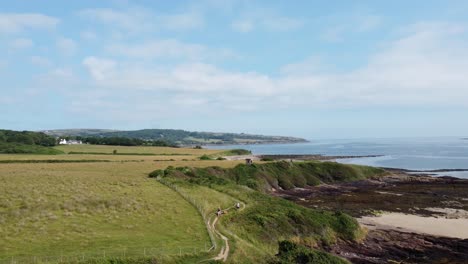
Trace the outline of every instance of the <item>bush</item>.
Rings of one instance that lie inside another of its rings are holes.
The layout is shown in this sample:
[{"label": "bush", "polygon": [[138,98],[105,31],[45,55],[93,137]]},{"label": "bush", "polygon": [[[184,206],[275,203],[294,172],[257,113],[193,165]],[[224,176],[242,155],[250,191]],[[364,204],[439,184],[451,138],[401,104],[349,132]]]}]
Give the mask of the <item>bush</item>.
[{"label": "bush", "polygon": [[211,160],[211,159],[208,155],[204,154],[206,155],[203,155],[198,159],[203,160]]},{"label": "bush", "polygon": [[233,149],[229,150],[224,153],[226,156],[233,155],[248,155],[252,154],[252,152],[248,150],[242,149]]},{"label": "bush", "polygon": [[163,177],[165,175],[164,170],[156,170],[152,172],[149,175],[150,178],[157,178],[159,176]]},{"label": "bush", "polygon": [[311,263],[318,264],[345,264],[350,263],[345,260],[327,253],[305,247],[306,246],[299,245],[289,241],[280,241],[279,246],[278,261],[275,263],[282,264],[307,264]]}]

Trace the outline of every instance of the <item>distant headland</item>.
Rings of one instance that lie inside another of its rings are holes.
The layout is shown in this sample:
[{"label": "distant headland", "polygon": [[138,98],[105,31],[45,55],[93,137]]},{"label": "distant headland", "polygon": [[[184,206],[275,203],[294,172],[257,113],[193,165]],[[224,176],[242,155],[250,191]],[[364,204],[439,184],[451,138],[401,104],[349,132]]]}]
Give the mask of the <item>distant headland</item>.
[{"label": "distant headland", "polygon": [[272,136],[238,133],[206,132],[194,132],[176,129],[147,129],[128,131],[124,131],[104,129],[58,129],[56,130],[48,130],[40,131],[49,135],[59,137],[121,137],[148,140],[162,140],[182,146],[195,145],[214,145],[259,144],[271,144],[294,143],[303,143],[308,141],[302,138],[283,136]]}]

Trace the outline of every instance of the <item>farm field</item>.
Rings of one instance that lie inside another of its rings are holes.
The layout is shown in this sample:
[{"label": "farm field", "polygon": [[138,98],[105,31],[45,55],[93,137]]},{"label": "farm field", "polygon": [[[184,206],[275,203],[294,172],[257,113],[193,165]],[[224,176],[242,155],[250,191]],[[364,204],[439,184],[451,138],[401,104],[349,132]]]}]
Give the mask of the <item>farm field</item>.
[{"label": "farm field", "polygon": [[[210,155],[220,151],[153,147],[124,147],[82,145],[56,147],[67,153],[71,151],[109,153],[109,155],[100,154],[26,155],[0,155],[0,160],[61,160],[66,162],[60,163],[12,163],[0,164],[0,254],[0,261],[33,262],[37,259],[51,258],[56,259],[72,256],[86,257],[95,255],[111,257],[134,256],[141,257],[147,254],[171,255],[190,254],[203,250],[210,245],[209,237],[202,219],[194,207],[169,188],[148,177],[148,173],[156,169],[163,169],[169,166],[194,166],[201,167],[210,166],[233,167],[240,161],[201,161],[197,158],[204,154]],[[151,156],[145,155],[111,155],[114,149],[119,153],[190,154],[190,155]],[[100,160],[109,160],[109,162],[69,163],[65,160]]]}]

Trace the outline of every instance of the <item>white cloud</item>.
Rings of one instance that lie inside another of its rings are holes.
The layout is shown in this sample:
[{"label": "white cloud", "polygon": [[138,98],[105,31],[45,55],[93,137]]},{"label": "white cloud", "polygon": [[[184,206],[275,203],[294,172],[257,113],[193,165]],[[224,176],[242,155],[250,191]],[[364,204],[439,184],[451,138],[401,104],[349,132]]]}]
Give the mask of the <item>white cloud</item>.
[{"label": "white cloud", "polygon": [[141,93],[141,104],[149,103],[154,99],[150,94],[168,99],[160,103],[168,107],[175,102],[180,109],[199,111],[213,109],[221,111],[266,109],[296,107],[306,108],[335,107],[361,107],[378,105],[391,106],[465,106],[468,95],[468,45],[466,38],[465,26],[449,24],[429,24],[425,23],[407,27],[400,37],[389,43],[379,52],[370,57],[367,64],[354,70],[339,72],[322,68],[319,60],[313,57],[301,62],[284,66],[280,75],[276,76],[253,72],[227,71],[213,65],[200,63],[191,63],[165,67],[145,64],[121,62],[94,57],[86,58],[83,62],[93,78],[94,85],[111,94]]},{"label": "white cloud", "polygon": [[77,49],[77,45],[75,41],[69,38],[64,38],[62,37],[56,40],[56,46],[61,53],[66,56],[71,56],[75,54]]},{"label": "white cloud", "polygon": [[54,17],[36,13],[0,13],[0,33],[16,33],[24,31],[30,29],[53,29],[59,24],[60,20]]},{"label": "white cloud", "polygon": [[13,49],[17,50],[20,49],[26,49],[30,48],[34,46],[34,42],[30,39],[26,38],[17,38],[10,42],[9,46]]},{"label": "white cloud", "polygon": [[93,57],[88,57],[83,60],[83,64],[88,70],[91,74],[95,80],[99,81],[103,80],[107,78],[111,75],[114,75],[114,70],[116,66],[116,62],[112,60],[104,59]]}]

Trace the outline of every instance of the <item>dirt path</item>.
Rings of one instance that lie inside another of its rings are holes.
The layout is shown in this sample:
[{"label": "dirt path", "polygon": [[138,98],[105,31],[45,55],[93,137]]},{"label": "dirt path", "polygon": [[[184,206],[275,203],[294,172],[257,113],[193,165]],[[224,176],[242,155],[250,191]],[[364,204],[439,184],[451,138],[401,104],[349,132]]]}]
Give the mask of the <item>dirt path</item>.
[{"label": "dirt path", "polygon": [[[224,263],[226,261],[229,255],[230,250],[229,243],[229,239],[218,231],[216,228],[216,224],[222,215],[221,213],[221,216],[215,216],[210,217],[207,222],[208,226],[214,234],[218,237],[223,240],[224,244],[225,245],[221,246],[220,251],[216,257],[212,258],[212,260],[220,260]],[[221,211],[225,212],[235,208],[234,206],[224,209]],[[245,204],[244,203],[240,203],[241,207],[240,207],[239,211],[243,210],[245,208]]]}]

